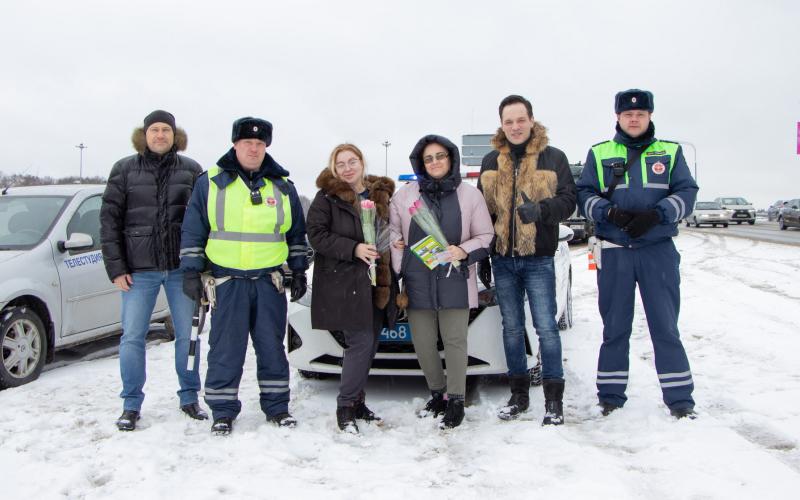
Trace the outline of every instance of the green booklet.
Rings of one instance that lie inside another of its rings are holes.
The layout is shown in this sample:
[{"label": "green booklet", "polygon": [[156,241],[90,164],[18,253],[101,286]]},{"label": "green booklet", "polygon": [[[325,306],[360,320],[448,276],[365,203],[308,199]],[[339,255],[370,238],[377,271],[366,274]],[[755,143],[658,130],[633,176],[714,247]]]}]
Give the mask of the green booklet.
[{"label": "green booklet", "polygon": [[437,255],[447,250],[432,236],[428,235],[410,247],[412,253],[422,260],[422,261],[428,268],[432,270],[441,264],[441,263]]}]

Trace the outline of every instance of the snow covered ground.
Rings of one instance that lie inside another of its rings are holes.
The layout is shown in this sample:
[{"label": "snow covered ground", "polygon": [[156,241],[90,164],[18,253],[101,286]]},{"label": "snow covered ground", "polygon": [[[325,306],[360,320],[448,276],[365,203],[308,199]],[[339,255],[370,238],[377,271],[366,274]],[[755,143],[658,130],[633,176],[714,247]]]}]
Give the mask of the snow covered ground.
[{"label": "snow covered ground", "polygon": [[382,498],[530,498],[557,494],[559,498],[675,499],[698,498],[797,498],[800,490],[800,334],[800,262],[798,248],[718,235],[687,231],[675,240],[682,254],[683,298],[681,330],[692,366],[699,419],[675,421],[661,401],[644,314],[637,303],[627,407],[604,419],[597,412],[594,379],[601,332],[593,273],[586,270],[586,247],[573,248],[575,327],[563,334],[567,388],[565,396],[566,426],[541,428],[542,389],[532,388],[532,409],[522,421],[500,422],[494,415],[509,395],[500,379],[480,379],[472,385],[464,425],[452,431],[439,432],[433,420],[418,420],[412,412],[425,403],[426,390],[422,378],[375,378],[368,386],[368,404],[386,420],[382,427],[363,425],[361,436],[340,435],[334,421],[337,380],[309,381],[292,374],[292,409],[300,424],[295,430],[279,429],[267,424],[258,407],[254,360],[249,357],[240,393],[245,407],[230,437],[210,436],[209,423],[190,420],[178,412],[170,342],[148,348],[149,386],[138,431],[119,433],[113,424],[120,411],[118,361],[115,357],[82,362],[48,371],[32,385],[0,392],[0,488],[2,498]]}]

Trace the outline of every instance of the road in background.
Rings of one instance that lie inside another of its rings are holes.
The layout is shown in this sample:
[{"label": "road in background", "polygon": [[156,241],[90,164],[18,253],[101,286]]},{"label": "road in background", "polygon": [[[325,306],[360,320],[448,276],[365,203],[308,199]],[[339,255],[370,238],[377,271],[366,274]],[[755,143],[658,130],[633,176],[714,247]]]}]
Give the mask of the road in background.
[{"label": "road in background", "polygon": [[688,231],[706,233],[718,233],[723,235],[751,239],[756,241],[760,241],[800,246],[800,229],[791,228],[781,231],[775,221],[770,222],[764,219],[756,219],[755,225],[743,224],[734,224],[730,225],[726,228],[720,226],[716,227],[702,226],[699,228],[693,227],[688,227],[684,224],[680,224],[680,231]]}]

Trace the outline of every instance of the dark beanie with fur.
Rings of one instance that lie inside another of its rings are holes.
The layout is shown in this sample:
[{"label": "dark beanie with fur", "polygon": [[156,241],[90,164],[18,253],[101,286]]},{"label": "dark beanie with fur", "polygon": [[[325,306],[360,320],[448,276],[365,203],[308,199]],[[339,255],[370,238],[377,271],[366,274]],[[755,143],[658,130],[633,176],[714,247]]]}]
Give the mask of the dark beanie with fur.
[{"label": "dark beanie with fur", "polygon": [[144,128],[145,132],[153,123],[164,123],[169,124],[173,131],[173,133],[176,129],[175,119],[172,114],[166,111],[162,110],[156,110],[147,115],[144,119]]}]

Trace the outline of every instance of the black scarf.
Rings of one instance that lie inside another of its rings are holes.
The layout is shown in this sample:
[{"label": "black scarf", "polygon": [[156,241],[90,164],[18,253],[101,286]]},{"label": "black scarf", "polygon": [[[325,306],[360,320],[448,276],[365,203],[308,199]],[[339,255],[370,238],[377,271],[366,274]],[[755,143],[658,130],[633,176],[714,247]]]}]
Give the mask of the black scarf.
[{"label": "black scarf", "polygon": [[618,121],[616,125],[616,133],[614,139],[615,142],[619,143],[632,148],[640,149],[651,144],[656,140],[654,136],[655,130],[654,123],[651,121],[645,133],[635,138],[626,133],[620,126]]}]

